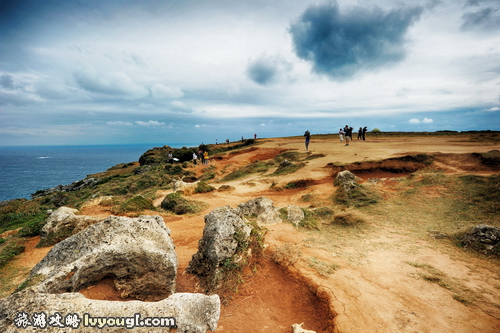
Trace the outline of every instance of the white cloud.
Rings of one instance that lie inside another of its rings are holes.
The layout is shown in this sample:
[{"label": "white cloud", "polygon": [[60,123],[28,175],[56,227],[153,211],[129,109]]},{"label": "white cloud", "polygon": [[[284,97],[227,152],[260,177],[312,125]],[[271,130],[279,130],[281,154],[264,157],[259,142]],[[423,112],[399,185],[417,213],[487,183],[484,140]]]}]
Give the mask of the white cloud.
[{"label": "white cloud", "polygon": [[500,110],[500,107],[493,107],[489,109],[484,110],[490,112],[495,112]]},{"label": "white cloud", "polygon": [[425,117],[421,120],[417,118],[413,118],[408,121],[411,124],[429,123],[433,123],[433,119],[432,119]]},{"label": "white cloud", "polygon": [[192,110],[189,106],[184,103],[180,101],[175,100],[175,101],[170,102],[170,105],[173,111],[186,112],[192,112]]},{"label": "white cloud", "polygon": [[180,88],[174,87],[168,87],[162,84],[156,83],[151,87],[151,91],[154,98],[168,98],[175,99],[179,98],[184,97],[184,93]]},{"label": "white cloud", "polygon": [[85,68],[74,72],[73,76],[80,87],[89,92],[113,96],[122,96],[126,98],[141,98],[147,96],[149,93],[147,89],[140,85],[135,83],[127,74],[119,71],[112,71],[104,72],[98,71],[92,66],[88,66]]},{"label": "white cloud", "polygon": [[140,121],[135,121],[136,124],[140,126],[151,127],[161,126],[165,126],[167,125],[163,122],[156,121],[150,120],[148,122]]},{"label": "white cloud", "polygon": [[133,126],[133,124],[129,122],[119,121],[111,121],[107,122],[108,125],[123,126]]}]

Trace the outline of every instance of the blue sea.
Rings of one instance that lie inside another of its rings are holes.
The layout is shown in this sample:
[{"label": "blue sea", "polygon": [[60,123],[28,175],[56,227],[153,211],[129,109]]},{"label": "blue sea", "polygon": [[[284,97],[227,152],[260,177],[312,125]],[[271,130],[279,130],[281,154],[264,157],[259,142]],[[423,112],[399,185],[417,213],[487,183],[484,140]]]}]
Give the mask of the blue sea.
[{"label": "blue sea", "polygon": [[88,175],[104,171],[117,164],[137,161],[142,154],[150,148],[162,146],[163,144],[139,144],[133,145],[79,146],[0,146],[0,201],[19,198],[31,199],[31,194],[38,190],[50,188],[60,185],[66,185],[84,178]]}]

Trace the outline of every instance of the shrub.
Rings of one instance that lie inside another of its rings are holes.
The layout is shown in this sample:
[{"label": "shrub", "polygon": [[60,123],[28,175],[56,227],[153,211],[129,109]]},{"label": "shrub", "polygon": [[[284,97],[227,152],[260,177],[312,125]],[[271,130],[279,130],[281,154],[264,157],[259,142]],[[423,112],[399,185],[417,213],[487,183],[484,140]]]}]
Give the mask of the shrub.
[{"label": "shrub", "polygon": [[123,212],[139,211],[148,210],[155,210],[155,208],[151,200],[147,199],[143,196],[139,195],[127,200],[120,205],[120,211]]},{"label": "shrub", "polygon": [[16,241],[7,241],[2,245],[0,253],[0,268],[2,267],[8,262],[15,256],[23,252],[25,248],[23,245],[19,245]]},{"label": "shrub", "polygon": [[378,203],[380,197],[374,192],[359,184],[354,183],[354,188],[348,191],[343,186],[339,187],[335,194],[333,198],[334,203],[346,206],[360,207]]},{"label": "shrub", "polygon": [[359,214],[352,212],[343,212],[334,216],[332,223],[335,224],[348,227],[351,226],[356,226],[365,223],[365,221],[363,217],[362,218]]},{"label": "shrub", "polygon": [[170,211],[178,215],[181,215],[191,213],[195,213],[199,212],[202,208],[202,203],[197,202],[188,200],[182,196],[179,192],[175,192],[167,195],[163,201],[162,200],[161,207],[166,210]]},{"label": "shrub", "polygon": [[314,184],[314,180],[312,179],[302,179],[300,180],[292,181],[286,184],[285,187],[287,189],[303,189],[309,187],[309,186]]},{"label": "shrub", "polygon": [[211,192],[215,190],[215,187],[212,186],[203,181],[200,181],[197,185],[196,190],[195,188],[195,193],[206,193]]}]

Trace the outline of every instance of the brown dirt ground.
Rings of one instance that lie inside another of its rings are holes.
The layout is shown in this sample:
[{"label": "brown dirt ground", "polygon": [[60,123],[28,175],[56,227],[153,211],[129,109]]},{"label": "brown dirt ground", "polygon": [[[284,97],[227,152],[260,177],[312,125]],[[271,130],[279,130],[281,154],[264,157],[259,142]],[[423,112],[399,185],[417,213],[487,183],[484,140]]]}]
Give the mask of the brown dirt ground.
[{"label": "brown dirt ground", "polygon": [[[336,245],[323,243],[315,233],[295,228],[288,223],[269,226],[266,236],[267,255],[258,259],[257,268],[246,272],[238,289],[223,305],[217,332],[291,332],[291,324],[304,322],[304,328],[321,332],[500,332],[500,267],[483,259],[465,255],[458,249],[445,248],[433,239],[416,239],[400,230],[378,227],[370,235],[360,239],[345,240]],[[438,136],[428,137],[383,137],[353,142],[347,147],[334,137],[320,138],[312,136],[310,152],[326,156],[308,161],[306,166],[295,173],[271,178],[261,175],[253,175],[244,179],[213,185],[232,185],[236,190],[229,192],[215,192],[194,195],[193,199],[207,202],[210,206],[200,214],[184,216],[163,215],[167,226],[171,229],[179,261],[177,291],[199,292],[195,278],[184,272],[191,257],[197,250],[197,243],[203,232],[204,216],[214,208],[229,205],[233,206],[259,196],[265,196],[273,200],[278,208],[292,204],[308,208],[310,204],[299,199],[306,193],[314,194],[316,205],[328,204],[328,198],[335,190],[332,183],[332,168],[327,164],[371,161],[400,156],[410,153],[441,153],[436,165],[448,173],[492,174],[500,171],[481,167],[465,156],[457,158],[456,154],[488,151],[500,148],[500,144],[459,140],[455,137]],[[256,149],[247,149],[238,154],[228,154],[224,158],[210,161],[219,171],[226,167],[229,171],[255,160],[267,160],[286,150],[305,152],[302,137],[268,139]],[[482,294],[487,302],[466,305],[454,300],[450,291],[421,278],[421,270],[407,262],[423,262],[437,267],[451,278]],[[284,244],[291,244],[300,249],[301,255],[296,263],[287,267],[279,266],[269,259],[269,252]],[[35,249],[36,239],[31,239],[24,253],[10,265],[31,268],[48,252],[49,248]],[[101,283],[82,292],[89,298],[121,300],[113,285],[111,277],[106,277]],[[304,190],[271,191],[270,186],[273,181],[280,186],[297,179],[314,179],[316,184]],[[81,210],[84,215],[110,215],[104,206],[93,205]],[[337,268],[333,274],[321,275],[311,260],[317,263],[335,264]],[[362,179],[374,177],[395,177],[390,173],[374,170],[363,174]],[[386,179],[381,188],[390,194],[394,182]],[[159,205],[168,191],[158,191],[155,205]],[[204,166],[199,165],[194,168],[200,173]]]}]

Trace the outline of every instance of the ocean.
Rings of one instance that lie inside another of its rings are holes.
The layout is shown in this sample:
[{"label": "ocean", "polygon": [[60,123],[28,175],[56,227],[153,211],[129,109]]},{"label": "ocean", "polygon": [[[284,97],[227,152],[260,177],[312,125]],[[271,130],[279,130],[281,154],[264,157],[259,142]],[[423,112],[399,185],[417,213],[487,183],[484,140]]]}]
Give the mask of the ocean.
[{"label": "ocean", "polygon": [[60,185],[66,185],[85,178],[87,175],[102,172],[117,164],[137,161],[142,154],[150,148],[163,146],[163,144],[137,144],[133,145],[72,146],[0,146],[0,201],[21,198],[31,199],[31,194],[39,190],[50,188]]}]

